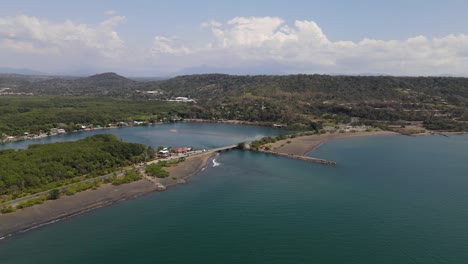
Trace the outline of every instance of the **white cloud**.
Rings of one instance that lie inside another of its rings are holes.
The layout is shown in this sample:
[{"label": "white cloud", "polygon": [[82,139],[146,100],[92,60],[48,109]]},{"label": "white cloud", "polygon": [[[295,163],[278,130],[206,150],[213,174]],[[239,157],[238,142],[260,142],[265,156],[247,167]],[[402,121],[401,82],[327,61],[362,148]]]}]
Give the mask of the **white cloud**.
[{"label": "white cloud", "polygon": [[311,69],[311,71],[354,74],[368,72],[376,72],[403,75],[427,75],[448,73],[465,75],[468,67],[468,35],[462,34],[430,39],[424,36],[418,36],[404,40],[387,40],[365,39],[357,42],[347,41],[330,41],[321,28],[313,21],[295,21],[293,26],[287,25],[283,19],[276,17],[236,17],[224,23],[216,21],[209,21],[201,24],[202,28],[207,28],[211,30],[212,38],[199,46],[192,46],[188,43],[181,44],[180,40],[174,48],[169,40],[165,42],[164,50],[173,55],[186,55],[190,53],[192,59],[188,58],[186,62],[180,61],[180,68],[197,66],[187,64],[192,60],[201,65],[209,65],[215,61],[215,56],[222,56],[229,59],[229,63],[240,65],[259,64],[262,60],[266,63],[273,61],[284,67],[287,71],[294,72],[298,69]]},{"label": "white cloud", "polygon": [[17,52],[38,53],[36,54],[66,55],[71,54],[101,56],[105,58],[117,58],[121,56],[124,50],[125,46],[123,41],[115,30],[115,27],[125,21],[125,17],[119,16],[110,17],[100,24],[95,26],[84,24],[78,24],[68,20],[63,22],[52,22],[48,20],[24,15],[12,17],[0,18],[0,37],[1,49],[8,49]]},{"label": "white cloud", "polygon": [[160,36],[156,36],[153,41],[153,46],[151,51],[153,55],[157,56],[162,54],[179,55],[185,55],[191,53],[191,52],[188,48],[183,46],[179,44],[177,44],[178,40],[178,38],[173,36],[171,37]]},{"label": "white cloud", "polygon": [[0,17],[0,56],[5,66],[33,67],[40,69],[48,66],[48,70],[61,69],[65,65],[76,68],[84,68],[92,66],[105,70],[109,70],[119,68],[123,73],[128,72],[135,74],[136,69],[146,74],[169,74],[187,68],[203,67],[215,71],[221,72],[225,69],[249,69],[242,73],[248,73],[252,68],[257,73],[265,69],[266,73],[273,72],[296,73],[338,73],[353,74],[373,72],[400,75],[433,75],[444,74],[467,75],[468,63],[468,35],[460,34],[436,38],[417,36],[401,40],[383,40],[368,38],[357,41],[331,41],[317,23],[307,20],[299,20],[289,23],[278,17],[237,17],[222,22],[214,20],[201,23],[189,40],[176,36],[156,35],[151,43],[135,44],[128,47],[117,30],[119,25],[126,22],[126,18],[111,10],[106,12],[105,20],[96,24],[85,24],[67,20],[58,22],[31,16],[22,15],[11,17]]},{"label": "white cloud", "polygon": [[223,24],[215,20],[209,20],[211,21],[204,22],[199,25],[203,28],[210,27],[221,27],[222,25]]}]

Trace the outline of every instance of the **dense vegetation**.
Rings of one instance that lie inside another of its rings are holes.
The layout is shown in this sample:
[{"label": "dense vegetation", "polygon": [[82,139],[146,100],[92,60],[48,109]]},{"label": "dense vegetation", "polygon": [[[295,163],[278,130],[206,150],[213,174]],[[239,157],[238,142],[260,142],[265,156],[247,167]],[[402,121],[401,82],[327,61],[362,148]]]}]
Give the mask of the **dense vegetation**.
[{"label": "dense vegetation", "polygon": [[146,171],[145,171],[148,175],[159,178],[165,178],[169,176],[169,172],[165,171],[162,167],[166,164],[151,164],[146,167]]},{"label": "dense vegetation", "polygon": [[110,123],[124,121],[136,120],[143,121],[147,123],[163,121],[168,121],[182,117],[186,117],[189,111],[189,105],[170,102],[160,101],[134,100],[113,98],[63,97],[0,97],[0,140],[2,134],[13,135],[21,135],[25,132],[36,132],[41,130],[46,132],[55,127],[65,128],[68,131],[72,131],[80,127],[80,124],[99,126],[105,127]]},{"label": "dense vegetation", "polygon": [[381,76],[375,77],[347,76],[307,75],[272,76],[235,76],[214,74],[177,77],[169,80],[146,84],[148,90],[159,90],[163,93],[158,96],[169,98],[181,95],[196,98],[198,104],[190,115],[206,119],[235,119],[253,121],[271,121],[292,124],[296,123],[308,128],[311,120],[329,120],[341,123],[350,123],[354,116],[368,122],[379,123],[404,123],[414,121],[423,121],[426,127],[433,129],[458,130],[468,130],[468,78],[430,77],[393,77]]},{"label": "dense vegetation", "polygon": [[110,182],[114,185],[119,185],[123,184],[128,183],[142,179],[142,175],[139,173],[135,171],[126,171],[124,176],[115,178]]},{"label": "dense vegetation", "polygon": [[[270,76],[236,76],[220,74],[213,74],[181,76],[166,80],[143,82],[137,82],[112,73],[106,73],[85,78],[36,80],[4,78],[0,80],[0,86],[9,84],[15,92],[29,92],[38,95],[66,95],[119,97],[137,100],[137,104],[145,105],[146,100],[161,100],[153,104],[162,104],[164,100],[182,96],[195,99],[197,104],[181,104],[177,106],[172,105],[171,112],[178,112],[185,117],[208,119],[234,119],[261,122],[279,122],[308,129],[315,124],[311,121],[329,121],[339,123],[348,123],[358,118],[363,122],[382,125],[389,124],[404,124],[421,120],[426,128],[438,130],[468,130],[468,78],[436,77],[346,76],[306,75]],[[117,117],[128,118],[137,114],[129,107],[130,112]],[[98,109],[98,104],[81,109],[84,112],[88,107]],[[71,113],[76,116],[77,109],[72,106]],[[103,121],[104,117],[96,117],[96,123]],[[41,122],[50,124],[51,120],[43,120]],[[159,115],[160,111],[155,110],[152,114]],[[110,106],[105,104],[103,110]],[[120,101],[109,101],[116,104]]]},{"label": "dense vegetation", "polygon": [[8,206],[4,206],[0,209],[0,213],[10,213],[16,211],[17,209],[21,209],[44,203],[47,200],[55,200],[59,198],[63,195],[74,195],[75,193],[91,189],[96,189],[102,184],[102,180],[96,179],[92,181],[81,182],[69,185],[65,187],[52,189],[46,194],[42,194],[33,198],[23,201],[15,205]]},{"label": "dense vegetation", "polygon": [[66,195],[73,195],[79,192],[81,192],[90,189],[96,189],[101,186],[102,182],[102,180],[98,179],[94,179],[96,180],[85,182],[81,182],[70,185],[64,188],[63,187],[62,193]]},{"label": "dense vegetation", "polygon": [[[116,168],[143,161],[147,155],[149,149],[141,144],[123,142],[117,139],[115,135],[101,134],[73,142],[66,142],[38,145],[31,145],[28,149],[16,151],[12,150],[0,150],[0,195],[41,191],[67,184],[76,177],[84,175],[97,175],[111,172]],[[89,186],[82,186],[82,188],[66,190],[66,192],[75,192],[84,189]]]}]

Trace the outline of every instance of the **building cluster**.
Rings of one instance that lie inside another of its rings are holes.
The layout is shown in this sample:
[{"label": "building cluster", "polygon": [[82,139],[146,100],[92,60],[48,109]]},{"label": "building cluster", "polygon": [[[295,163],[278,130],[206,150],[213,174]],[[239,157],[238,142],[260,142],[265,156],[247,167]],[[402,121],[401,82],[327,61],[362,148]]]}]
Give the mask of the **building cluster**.
[{"label": "building cluster", "polygon": [[162,158],[167,158],[171,156],[176,154],[178,155],[183,154],[187,154],[192,151],[192,148],[184,147],[179,147],[177,148],[162,148],[162,149],[158,151],[158,156]]},{"label": "building cluster", "polygon": [[35,95],[33,93],[17,92],[13,92],[12,93],[11,88],[5,87],[1,88],[0,89],[0,96],[31,96]]},{"label": "building cluster", "polygon": [[362,125],[358,126],[346,125],[338,125],[336,126],[325,126],[322,128],[326,131],[331,131],[350,132],[364,132],[369,130],[373,128],[370,126]]},{"label": "building cluster", "polygon": [[190,99],[187,97],[175,97],[174,99],[170,99],[166,101],[177,102],[191,102],[196,103],[196,100],[194,99]]}]

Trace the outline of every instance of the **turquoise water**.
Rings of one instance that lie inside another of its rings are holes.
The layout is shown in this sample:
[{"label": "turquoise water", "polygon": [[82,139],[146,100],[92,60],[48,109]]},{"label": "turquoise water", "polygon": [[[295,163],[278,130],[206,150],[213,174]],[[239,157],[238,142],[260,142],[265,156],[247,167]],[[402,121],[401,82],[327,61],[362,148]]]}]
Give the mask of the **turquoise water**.
[{"label": "turquoise water", "polygon": [[191,179],[191,184],[175,187],[163,193],[156,193],[89,212],[0,242],[0,263],[270,263],[467,263],[468,256],[468,135],[445,138],[436,136],[418,137],[392,136],[348,139],[330,142],[316,149],[311,155],[338,161],[336,168],[256,153],[233,151],[222,154],[215,159],[221,166],[210,167]]}]

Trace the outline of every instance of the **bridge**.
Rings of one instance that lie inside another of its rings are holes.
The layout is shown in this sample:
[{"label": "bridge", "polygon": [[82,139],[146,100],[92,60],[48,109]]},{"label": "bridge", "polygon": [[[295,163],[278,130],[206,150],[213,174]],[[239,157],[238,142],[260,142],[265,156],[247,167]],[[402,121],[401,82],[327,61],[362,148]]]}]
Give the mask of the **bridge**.
[{"label": "bridge", "polygon": [[235,145],[231,145],[217,148],[208,150],[210,152],[221,152],[229,150],[236,149],[238,145],[236,143]]}]

